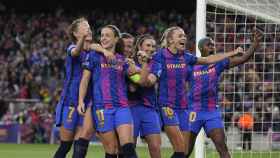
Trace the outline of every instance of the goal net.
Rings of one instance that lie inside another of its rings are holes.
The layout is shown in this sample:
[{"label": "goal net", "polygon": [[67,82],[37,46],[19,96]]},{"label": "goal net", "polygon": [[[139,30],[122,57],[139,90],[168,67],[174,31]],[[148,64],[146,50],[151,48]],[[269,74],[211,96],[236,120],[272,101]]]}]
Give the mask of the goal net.
[{"label": "goal net", "polygon": [[[205,35],[209,36],[215,41],[216,53],[221,53],[230,51],[240,46],[247,50],[251,42],[251,31],[256,27],[263,30],[264,37],[252,58],[246,63],[224,72],[220,84],[220,105],[223,106],[223,114],[227,139],[227,143],[232,157],[251,158],[276,158],[280,157],[280,69],[280,0],[207,0],[205,6],[205,24],[196,27],[201,30],[205,29]],[[196,157],[216,158],[218,155],[212,142],[204,136],[197,141],[196,150],[203,151],[203,154],[196,154]],[[253,130],[244,130],[245,127],[239,122],[239,118],[246,112],[250,113],[254,116]],[[251,146],[245,140],[248,135],[252,135]],[[201,9],[201,5],[198,0],[198,5],[197,9]],[[202,37],[203,33],[198,35],[197,39]],[[203,16],[197,15],[198,21]]]}]

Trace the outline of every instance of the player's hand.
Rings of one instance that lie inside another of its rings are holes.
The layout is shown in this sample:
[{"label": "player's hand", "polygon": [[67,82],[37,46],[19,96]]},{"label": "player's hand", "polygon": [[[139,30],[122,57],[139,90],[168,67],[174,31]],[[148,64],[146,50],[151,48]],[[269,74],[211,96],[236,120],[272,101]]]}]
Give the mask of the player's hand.
[{"label": "player's hand", "polygon": [[126,58],[125,60],[128,64],[130,66],[135,66],[135,64],[134,60],[130,58]]},{"label": "player's hand", "polygon": [[115,60],[115,56],[114,53],[107,50],[103,48],[100,44],[95,43],[91,43],[93,44],[90,44],[90,49],[93,50],[100,52],[102,52],[104,56],[105,56],[107,60],[111,61]]},{"label": "player's hand", "polygon": [[259,44],[259,43],[261,40],[263,36],[263,35],[262,31],[258,29],[254,29],[253,32],[253,36],[252,37],[253,41],[255,44]]},{"label": "player's hand", "polygon": [[106,50],[103,52],[103,53],[107,60],[112,61],[114,61],[116,59],[114,53],[110,51]]},{"label": "player's hand", "polygon": [[134,74],[138,72],[139,72],[138,68],[137,68],[135,63],[133,59],[127,58],[126,59],[127,64],[128,62],[129,68],[129,75]]},{"label": "player's hand", "polygon": [[90,44],[89,45],[89,49],[92,50],[99,51],[103,48],[102,47],[100,44],[96,43],[92,43]]},{"label": "player's hand", "polygon": [[146,63],[150,60],[150,56],[145,52],[143,51],[139,51],[137,52],[138,60],[141,60],[138,62]]},{"label": "player's hand", "polygon": [[245,52],[243,48],[241,47],[239,47],[234,50],[235,55],[239,55],[237,56],[241,55],[240,56],[244,54]]},{"label": "player's hand", "polygon": [[81,104],[80,102],[77,108],[79,114],[81,115],[85,115],[85,111],[86,112],[84,103],[82,102]]}]

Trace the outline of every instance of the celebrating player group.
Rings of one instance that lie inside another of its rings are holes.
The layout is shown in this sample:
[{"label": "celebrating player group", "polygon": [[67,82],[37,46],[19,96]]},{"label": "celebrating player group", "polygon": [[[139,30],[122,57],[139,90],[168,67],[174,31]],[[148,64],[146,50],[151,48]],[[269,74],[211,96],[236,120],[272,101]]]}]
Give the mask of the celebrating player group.
[{"label": "celebrating player group", "polygon": [[177,26],[167,28],[163,33],[160,43],[157,44],[153,36],[145,34],[136,38],[128,33],[123,33],[114,25],[102,26],[100,34],[100,41],[93,42],[91,27],[85,18],[80,18],[73,21],[69,27],[68,32],[71,42],[66,49],[66,76],[60,100],[56,107],[56,124],[60,129],[60,145],[54,154],[54,158],[65,158],[73,145],[73,158],[86,158],[89,142],[93,134],[97,135],[104,148],[106,158],[137,158],[136,147],[138,135],[146,140],[151,158],[161,158],[161,129],[166,133],[174,151],[171,158],[185,158],[190,156],[198,133],[203,127],[206,132],[207,136],[212,139],[221,158],[226,158],[230,157],[225,141],[224,128],[218,98],[219,79],[224,70],[244,63],[253,55],[262,37],[262,33],[256,29],[252,33],[252,43],[245,52],[241,46],[230,52],[220,53],[215,54],[215,43],[209,36],[200,40],[198,46],[203,57],[196,57],[186,50],[187,37],[183,29]]}]

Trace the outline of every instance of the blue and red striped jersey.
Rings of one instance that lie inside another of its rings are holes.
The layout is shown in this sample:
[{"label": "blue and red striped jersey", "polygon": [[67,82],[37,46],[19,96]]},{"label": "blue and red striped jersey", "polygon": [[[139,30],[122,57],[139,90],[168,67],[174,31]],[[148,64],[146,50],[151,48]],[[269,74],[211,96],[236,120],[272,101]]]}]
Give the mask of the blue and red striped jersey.
[{"label": "blue and red striped jersey", "polygon": [[189,109],[191,110],[198,111],[212,111],[218,108],[218,92],[220,76],[224,70],[229,68],[229,59],[227,58],[215,64],[205,65],[198,65],[191,67],[189,67],[188,74],[189,87],[188,98]]},{"label": "blue and red striped jersey", "polygon": [[[158,105],[161,106],[168,106],[174,108],[184,109],[187,108],[186,89],[187,67],[196,63],[198,58],[192,55],[187,51],[175,54],[171,53],[169,49],[168,48],[164,48],[159,50],[158,50],[154,56],[152,58],[152,62],[155,64],[160,64],[160,71],[151,72],[153,73],[157,76],[159,81],[158,94]],[[160,72],[160,74],[157,73]]]},{"label": "blue and red striped jersey", "polygon": [[91,77],[92,88],[93,100],[94,105],[98,108],[102,108],[123,107],[128,107],[127,90],[127,83],[125,77],[128,72],[128,65],[126,61],[124,56],[118,53],[116,55],[116,62],[111,62],[107,61],[105,57],[100,53],[92,52],[87,55],[83,64],[83,67],[91,71],[92,76]]}]

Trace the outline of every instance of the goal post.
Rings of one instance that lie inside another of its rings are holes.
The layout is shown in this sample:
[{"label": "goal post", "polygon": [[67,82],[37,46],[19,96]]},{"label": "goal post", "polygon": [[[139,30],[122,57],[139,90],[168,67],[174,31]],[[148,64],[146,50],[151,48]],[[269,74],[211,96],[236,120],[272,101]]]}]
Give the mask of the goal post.
[{"label": "goal post", "polygon": [[[198,48],[198,41],[202,38],[206,36],[206,0],[197,0],[196,15],[196,56],[200,57],[201,55],[201,54]],[[198,135],[195,144],[194,153],[196,158],[203,158],[205,153],[205,138],[204,140],[205,135],[203,130],[201,130]]]}]

